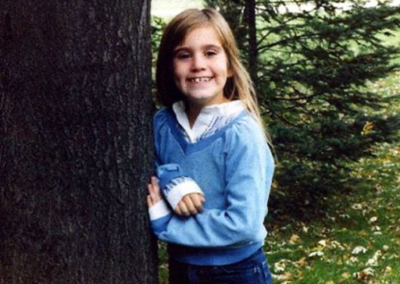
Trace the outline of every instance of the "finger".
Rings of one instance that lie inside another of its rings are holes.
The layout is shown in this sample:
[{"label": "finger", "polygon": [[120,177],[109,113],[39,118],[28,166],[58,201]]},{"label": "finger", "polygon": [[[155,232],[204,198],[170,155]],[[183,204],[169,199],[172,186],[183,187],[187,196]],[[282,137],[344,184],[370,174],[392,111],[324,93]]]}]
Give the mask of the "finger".
[{"label": "finger", "polygon": [[198,213],[197,209],[196,208],[193,203],[191,198],[190,195],[186,195],[183,199],[183,201],[187,208],[190,214],[194,215]]},{"label": "finger", "polygon": [[181,208],[181,204],[184,202],[180,201],[177,206],[175,210],[175,213],[181,216],[183,215]]},{"label": "finger", "polygon": [[153,176],[151,180],[151,183],[155,192],[158,193],[160,192],[159,183],[158,185],[158,180],[157,178]]},{"label": "finger", "polygon": [[153,196],[154,196],[155,192],[154,193],[154,189],[152,185],[153,184],[148,184],[148,190],[150,195]]},{"label": "finger", "polygon": [[153,205],[152,199],[150,195],[148,195],[147,198],[147,203],[148,207],[152,207]]},{"label": "finger", "polygon": [[201,195],[197,194],[192,194],[188,196],[190,198],[193,205],[198,212],[201,211],[202,211],[202,206]]},{"label": "finger", "polygon": [[185,203],[186,202],[182,202],[182,201],[178,204],[180,204],[179,209],[180,207],[181,215],[184,216],[189,216],[190,214],[188,209]]},{"label": "finger", "polygon": [[153,186],[157,186],[158,188],[158,181],[157,177],[153,176],[152,175],[151,182]]}]

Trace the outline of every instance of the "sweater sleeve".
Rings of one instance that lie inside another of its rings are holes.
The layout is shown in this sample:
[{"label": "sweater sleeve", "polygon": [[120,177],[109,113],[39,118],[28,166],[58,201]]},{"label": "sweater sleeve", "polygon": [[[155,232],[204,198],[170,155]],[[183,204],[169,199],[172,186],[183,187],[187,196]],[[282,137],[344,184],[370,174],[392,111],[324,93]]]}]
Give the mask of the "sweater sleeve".
[{"label": "sweater sleeve", "polygon": [[184,218],[174,215],[169,222],[165,230],[158,234],[159,239],[165,241],[181,245],[195,247],[218,247],[233,246],[263,240],[265,236],[265,230],[263,222],[267,212],[267,204],[274,168],[273,158],[260,128],[254,123],[247,125],[243,122],[241,126],[232,130],[233,134],[226,148],[226,163],[225,174],[227,198],[227,205],[225,209],[206,209],[197,215]]},{"label": "sweater sleeve", "polygon": [[195,193],[203,194],[204,195],[201,189],[195,181],[191,178],[183,175],[181,168],[178,164],[165,164],[157,167],[157,174],[159,181],[159,185],[162,192],[166,199],[169,203],[171,207],[175,210],[177,206],[184,196],[188,194]]},{"label": "sweater sleeve", "polygon": [[155,149],[156,151],[155,164],[157,176],[159,180],[159,185],[166,200],[174,211],[181,200],[185,195],[195,193],[204,194],[200,187],[198,185],[193,179],[189,177],[184,175],[181,168],[178,164],[172,163],[164,164],[157,155],[158,151],[158,146],[157,139],[161,128],[167,124],[167,116],[166,109],[162,109],[155,115],[153,123],[154,125]]},{"label": "sweater sleeve", "polygon": [[[204,194],[195,181],[188,177],[184,176],[179,165],[177,164],[165,164],[163,165],[157,153],[157,141],[155,141],[155,158],[154,163],[161,191],[166,200],[162,200],[148,209],[152,228],[155,234],[158,235],[165,230],[173,215],[173,214],[166,202],[167,201],[172,208],[175,209],[177,205],[184,196],[191,193],[197,193]],[[160,127],[166,123],[165,109],[162,109],[155,115],[153,123],[154,123],[154,134],[156,138]]]}]

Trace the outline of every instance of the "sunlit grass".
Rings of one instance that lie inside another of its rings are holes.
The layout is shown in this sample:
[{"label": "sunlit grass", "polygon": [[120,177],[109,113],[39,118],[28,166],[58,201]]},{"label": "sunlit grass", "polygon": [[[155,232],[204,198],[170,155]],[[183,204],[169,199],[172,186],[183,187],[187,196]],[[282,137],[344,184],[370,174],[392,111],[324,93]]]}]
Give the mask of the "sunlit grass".
[{"label": "sunlit grass", "polygon": [[[354,164],[351,175],[363,180],[357,189],[349,194],[332,194],[328,199],[324,214],[306,224],[293,222],[281,228],[277,226],[270,226],[275,229],[268,236],[265,249],[268,255],[270,265],[276,283],[321,283],[325,284],[344,283],[395,284],[400,282],[400,136],[399,142],[394,144],[383,144],[376,147],[374,151],[375,156],[371,158],[364,158]],[[388,77],[369,84],[369,90],[385,97],[391,97],[400,94],[400,72],[394,72]],[[381,111],[383,115],[391,115],[400,113],[400,105],[388,101],[386,107]]]},{"label": "sunlit grass", "polygon": [[393,284],[400,283],[400,174],[400,143],[394,145],[386,144],[376,147],[376,158],[364,158],[354,166],[353,174],[364,179],[357,192],[347,195],[330,196],[328,204],[332,204],[327,210],[327,214],[319,219],[306,224],[292,224],[272,233],[267,239],[266,249],[271,267],[276,283],[321,283],[325,284],[342,283],[383,283]]}]

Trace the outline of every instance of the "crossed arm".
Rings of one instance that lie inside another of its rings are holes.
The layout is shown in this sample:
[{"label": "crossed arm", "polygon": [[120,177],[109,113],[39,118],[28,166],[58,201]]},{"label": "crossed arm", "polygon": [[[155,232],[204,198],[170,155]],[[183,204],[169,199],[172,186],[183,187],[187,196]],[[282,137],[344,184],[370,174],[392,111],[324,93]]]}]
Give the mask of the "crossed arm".
[{"label": "crossed arm", "polygon": [[[177,208],[173,208],[175,213],[181,216],[186,216],[195,215],[203,210],[202,206],[205,201],[204,195],[197,193],[189,193],[183,197],[176,207]],[[163,199],[157,178],[153,176],[150,183],[148,184],[148,188],[149,194],[147,197],[147,203],[149,208],[153,206],[157,203]]]}]

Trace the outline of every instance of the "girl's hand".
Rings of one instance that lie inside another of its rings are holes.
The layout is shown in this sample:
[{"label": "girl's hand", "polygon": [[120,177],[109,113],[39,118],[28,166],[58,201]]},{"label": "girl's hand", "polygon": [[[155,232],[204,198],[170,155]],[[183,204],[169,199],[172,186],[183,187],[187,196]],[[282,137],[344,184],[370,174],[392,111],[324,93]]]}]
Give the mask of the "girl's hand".
[{"label": "girl's hand", "polygon": [[153,176],[151,179],[151,182],[148,186],[149,195],[147,197],[147,203],[149,208],[153,206],[161,200],[163,199],[158,183],[158,179],[157,178]]},{"label": "girl's hand", "polygon": [[203,210],[202,205],[205,201],[205,199],[203,195],[198,193],[192,193],[184,196],[180,202],[179,201],[178,205],[175,210],[175,213],[182,216],[196,215],[198,213]]}]

